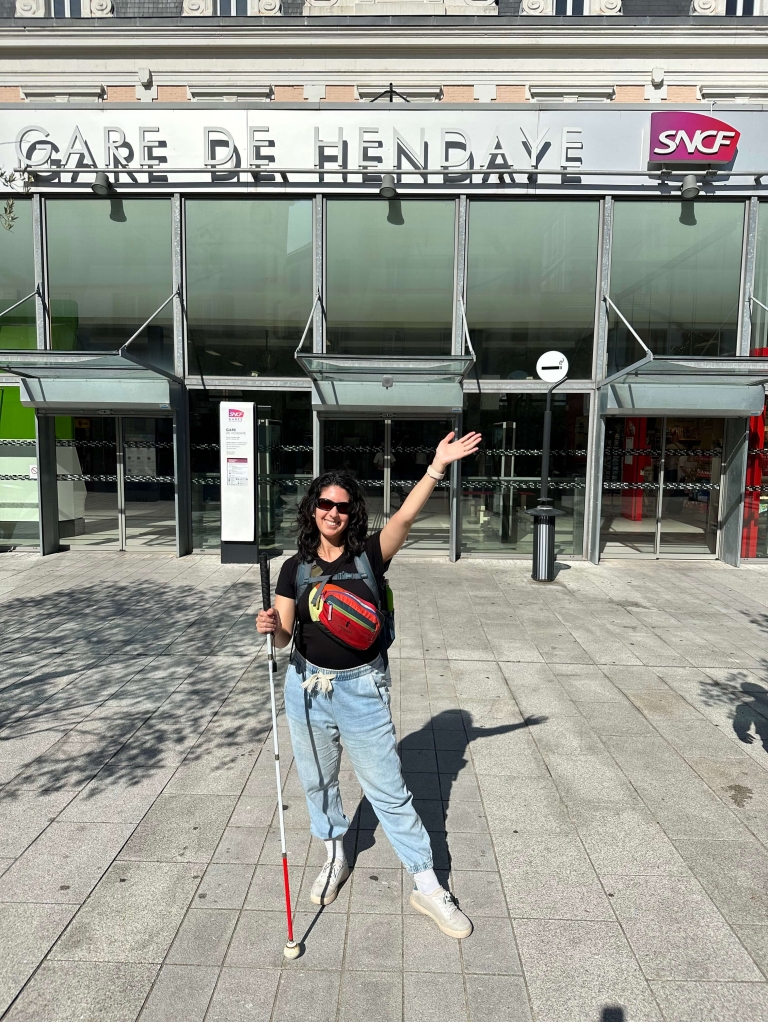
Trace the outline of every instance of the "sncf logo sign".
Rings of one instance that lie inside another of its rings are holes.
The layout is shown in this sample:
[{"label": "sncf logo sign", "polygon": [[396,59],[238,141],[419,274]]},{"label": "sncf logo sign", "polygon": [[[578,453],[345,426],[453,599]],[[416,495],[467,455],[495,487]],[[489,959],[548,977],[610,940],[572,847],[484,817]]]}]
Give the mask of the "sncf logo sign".
[{"label": "sncf logo sign", "polygon": [[241,420],[244,418],[245,412],[242,410],[234,408],[230,408],[228,411],[228,416],[230,420]]},{"label": "sncf logo sign", "polygon": [[729,163],[734,159],[740,133],[728,124],[712,117],[695,112],[655,112],[651,116],[651,131],[649,161],[655,163]]}]

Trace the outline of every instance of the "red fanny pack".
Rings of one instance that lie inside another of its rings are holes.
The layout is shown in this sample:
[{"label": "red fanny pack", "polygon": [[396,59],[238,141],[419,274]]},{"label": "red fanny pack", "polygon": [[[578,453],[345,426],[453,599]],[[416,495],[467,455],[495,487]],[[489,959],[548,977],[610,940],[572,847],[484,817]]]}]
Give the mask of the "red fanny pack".
[{"label": "red fanny pack", "polygon": [[373,604],[330,582],[313,587],[309,596],[310,618],[337,640],[356,650],[366,650],[375,642],[381,630],[383,617]]}]

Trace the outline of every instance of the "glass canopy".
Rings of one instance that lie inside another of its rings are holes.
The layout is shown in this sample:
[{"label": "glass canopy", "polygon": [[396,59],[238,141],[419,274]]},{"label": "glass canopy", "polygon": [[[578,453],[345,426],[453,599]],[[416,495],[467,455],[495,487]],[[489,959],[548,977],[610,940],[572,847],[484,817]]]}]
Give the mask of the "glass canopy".
[{"label": "glass canopy", "polygon": [[0,351],[0,373],[9,373],[21,379],[21,403],[46,411],[81,411],[96,410],[102,413],[134,411],[147,413],[170,410],[172,385],[181,383],[177,378],[161,369],[137,361],[127,353],[28,350],[24,351]]},{"label": "glass canopy", "polygon": [[330,381],[363,383],[368,382],[386,386],[386,378],[390,376],[392,383],[401,382],[422,383],[432,381],[461,383],[470,371],[475,361],[473,356],[451,356],[439,357],[429,356],[393,357],[382,356],[377,358],[351,355],[309,354],[297,353],[296,358],[309,377],[316,381]]},{"label": "glass canopy", "polygon": [[758,357],[655,356],[649,350],[643,359],[608,377],[599,385],[601,396],[601,410],[604,414],[651,415],[674,415],[749,416],[760,414],[765,401],[765,385],[768,381],[768,358]]}]

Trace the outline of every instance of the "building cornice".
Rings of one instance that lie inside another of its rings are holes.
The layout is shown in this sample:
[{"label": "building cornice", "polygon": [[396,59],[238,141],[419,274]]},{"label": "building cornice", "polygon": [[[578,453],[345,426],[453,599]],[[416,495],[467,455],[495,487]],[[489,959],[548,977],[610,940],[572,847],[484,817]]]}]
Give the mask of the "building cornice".
[{"label": "building cornice", "polygon": [[749,27],[726,25],[680,23],[645,25],[625,23],[617,25],[615,18],[605,18],[595,26],[521,25],[519,19],[494,19],[491,26],[486,18],[445,18],[413,17],[406,25],[384,17],[350,24],[350,19],[272,18],[248,19],[249,24],[221,24],[219,19],[169,19],[124,23],[128,19],[92,20],[86,24],[26,22],[0,25],[0,46],[6,58],[49,55],[98,56],[149,54],[237,53],[241,55],[279,53],[316,55],[318,51],[369,56],[379,51],[431,53],[468,52],[535,54],[617,56],[677,52],[691,55],[754,56],[768,52],[768,19],[750,19]]}]

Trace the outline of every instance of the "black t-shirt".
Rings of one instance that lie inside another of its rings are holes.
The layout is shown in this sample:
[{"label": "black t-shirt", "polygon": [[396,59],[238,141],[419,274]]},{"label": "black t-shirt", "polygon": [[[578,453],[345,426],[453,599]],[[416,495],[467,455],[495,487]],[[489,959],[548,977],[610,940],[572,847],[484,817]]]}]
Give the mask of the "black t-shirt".
[{"label": "black t-shirt", "polygon": [[[298,609],[299,627],[296,634],[296,647],[301,655],[314,665],[331,670],[343,670],[355,668],[373,662],[381,652],[380,637],[366,650],[355,650],[338,641],[319,625],[311,620],[309,608],[309,598],[313,585],[311,581],[300,598]],[[275,591],[277,595],[296,601],[296,579],[299,562],[298,554],[288,559],[281,568]],[[391,563],[383,561],[378,531],[365,541],[364,548],[381,591],[384,574]],[[315,563],[321,568],[324,575],[333,572],[355,572],[354,556],[345,552],[336,561],[328,562],[316,556]],[[332,579],[333,583],[359,597],[375,604],[372,593],[364,579]]]}]

